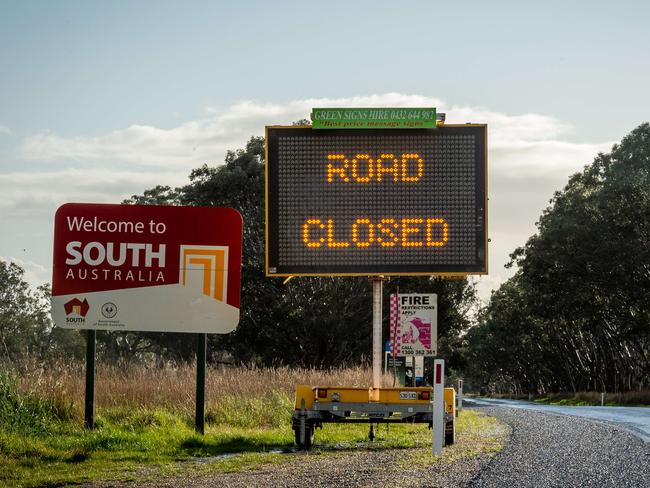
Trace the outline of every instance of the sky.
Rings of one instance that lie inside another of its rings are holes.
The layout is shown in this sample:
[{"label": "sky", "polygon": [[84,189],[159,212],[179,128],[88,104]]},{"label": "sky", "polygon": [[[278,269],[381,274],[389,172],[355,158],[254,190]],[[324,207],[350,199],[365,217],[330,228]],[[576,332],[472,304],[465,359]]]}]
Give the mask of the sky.
[{"label": "sky", "polygon": [[220,165],[227,150],[241,148],[252,135],[263,135],[264,125],[289,123],[308,117],[312,107],[435,106],[452,123],[488,123],[489,145],[489,275],[477,280],[482,299],[514,272],[503,268],[510,253],[536,231],[535,223],[555,191],[561,189],[572,175],[650,117],[650,2],[641,1],[471,1],[457,2],[423,1],[399,2],[365,1],[292,2],[138,1],[0,1],[0,259],[13,261],[25,268],[25,278],[34,286],[50,281],[54,211],[65,202],[115,202],[159,184],[178,186],[187,183],[190,170],[203,164]]}]

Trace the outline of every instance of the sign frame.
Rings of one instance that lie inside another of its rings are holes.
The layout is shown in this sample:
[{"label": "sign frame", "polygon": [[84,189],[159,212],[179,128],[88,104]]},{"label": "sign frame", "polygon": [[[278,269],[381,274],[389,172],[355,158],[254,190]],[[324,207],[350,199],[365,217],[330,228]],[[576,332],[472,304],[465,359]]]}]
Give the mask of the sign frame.
[{"label": "sign frame", "polygon": [[236,328],[240,320],[241,272],[243,221],[240,212],[230,207],[85,203],[64,203],[55,212],[54,230],[51,312],[56,327],[80,330],[115,330],[133,332],[228,333]]},{"label": "sign frame", "polygon": [[[275,204],[270,202],[269,197],[270,180],[269,155],[270,149],[273,144],[269,138],[269,131],[286,130],[313,130],[311,125],[286,126],[282,125],[265,126],[265,272],[267,277],[322,276],[427,276],[452,277],[465,277],[469,275],[485,275],[489,274],[488,223],[488,143],[487,124],[471,124],[446,124],[435,129],[336,129],[313,131],[318,134],[337,133],[348,135],[354,132],[365,133],[377,132],[379,136],[392,132],[396,133],[411,132],[443,132],[447,129],[475,127],[483,129],[483,143],[482,187],[484,191],[482,202],[483,212],[483,223],[481,231],[483,235],[482,246],[484,256],[482,269],[472,270],[452,270],[434,269],[419,271],[403,271],[391,269],[377,265],[374,270],[344,271],[316,271],[276,270],[272,273],[270,262],[270,254],[276,250],[270,248],[270,206]],[[345,265],[339,267],[351,267]]]}]

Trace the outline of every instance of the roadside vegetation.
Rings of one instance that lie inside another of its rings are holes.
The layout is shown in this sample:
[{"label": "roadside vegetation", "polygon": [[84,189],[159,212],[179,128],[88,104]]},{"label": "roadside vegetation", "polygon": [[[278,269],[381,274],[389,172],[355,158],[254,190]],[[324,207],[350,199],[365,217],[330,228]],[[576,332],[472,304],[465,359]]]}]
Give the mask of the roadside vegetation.
[{"label": "roadside vegetation", "polygon": [[607,401],[618,403],[647,403],[650,385],[650,124],[645,122],[613,146],[611,152],[599,155],[580,172],[572,176],[561,191],[557,191],[537,224],[537,233],[511,254],[511,264],[516,270],[515,275],[493,293],[489,303],[480,312],[477,326],[470,329],[466,337],[466,377],[471,376],[472,386],[494,393],[529,394],[550,398],[552,394],[569,393],[579,401],[600,401],[600,392],[607,392]]},{"label": "roadside vegetation", "polygon": [[[588,406],[597,406],[601,405],[601,394],[597,392],[578,392],[574,394],[562,393],[551,394],[534,398],[535,402],[553,405]],[[650,407],[650,390],[643,390],[641,391],[636,391],[620,393],[606,393],[604,397],[604,406],[627,406]]]},{"label": "roadside vegetation", "polygon": [[[574,393],[550,393],[546,395],[499,393],[490,394],[489,398],[499,398],[519,400],[526,400],[544,404],[555,405],[592,406],[597,406],[601,405],[601,394],[597,392],[578,392]],[[627,406],[650,407],[650,390],[635,391],[614,393],[606,393],[604,397],[604,406]],[[471,394],[467,396],[475,396]]]},{"label": "roadside vegetation", "polygon": [[[207,381],[206,436],[197,435],[193,430],[195,370],[191,364],[178,367],[150,368],[135,365],[122,367],[100,365],[97,372],[96,429],[90,432],[83,428],[83,364],[79,362],[57,362],[45,365],[25,361],[20,364],[5,365],[0,376],[0,486],[22,487],[55,486],[105,479],[144,480],[187,472],[232,471],[255,468],[261,464],[287,462],[299,455],[335,455],[359,449],[413,448],[405,456],[430,462],[430,432],[425,425],[405,425],[379,426],[375,443],[368,443],[368,425],[327,425],[316,433],[315,450],[308,454],[295,453],[290,420],[293,407],[293,394],[295,383],[368,385],[371,377],[369,369],[354,367],[326,371],[295,368],[210,368]],[[494,453],[504,443],[503,427],[492,419],[467,411],[458,419],[458,445],[446,450],[443,459]]]}]

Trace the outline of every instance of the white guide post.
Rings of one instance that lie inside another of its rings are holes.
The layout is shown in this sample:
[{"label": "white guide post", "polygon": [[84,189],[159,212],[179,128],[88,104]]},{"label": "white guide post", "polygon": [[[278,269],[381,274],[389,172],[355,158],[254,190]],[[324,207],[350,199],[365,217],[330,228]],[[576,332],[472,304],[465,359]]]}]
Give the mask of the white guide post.
[{"label": "white guide post", "polygon": [[433,414],[432,439],[432,451],[433,455],[442,455],[444,435],[444,360],[440,359],[434,360],[433,383],[433,398],[432,402]]},{"label": "white guide post", "polygon": [[372,278],[373,292],[373,388],[381,388],[382,366],[381,368],[382,358],[382,284],[383,278],[379,277]]},{"label": "white guide post", "polygon": [[458,382],[457,393],[457,409],[458,411],[462,410],[463,394],[463,380],[459,378]]}]

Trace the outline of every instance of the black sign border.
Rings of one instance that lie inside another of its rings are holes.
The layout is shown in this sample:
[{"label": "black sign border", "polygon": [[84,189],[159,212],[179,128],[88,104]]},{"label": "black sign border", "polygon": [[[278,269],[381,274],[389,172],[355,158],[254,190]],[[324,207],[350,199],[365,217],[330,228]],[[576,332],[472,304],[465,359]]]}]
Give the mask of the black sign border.
[{"label": "black sign border", "polygon": [[[487,207],[487,124],[463,124],[461,125],[447,125],[432,129],[340,129],[314,130],[309,126],[266,126],[265,183],[266,242],[266,275],[270,277],[297,276],[379,276],[426,275],[459,276],[488,274],[488,243],[487,226],[488,222]],[[278,138],[281,131],[286,135],[287,130],[297,135],[308,135],[312,137],[330,137],[334,135],[419,135],[440,131],[453,135],[454,133],[465,135],[470,132],[477,137],[478,142],[475,155],[476,167],[476,205],[479,210],[483,210],[483,222],[477,224],[477,251],[482,257],[475,266],[455,265],[362,265],[354,266],[346,265],[320,266],[278,266],[279,256],[279,207],[278,190],[279,182],[278,153],[279,149]]]}]

